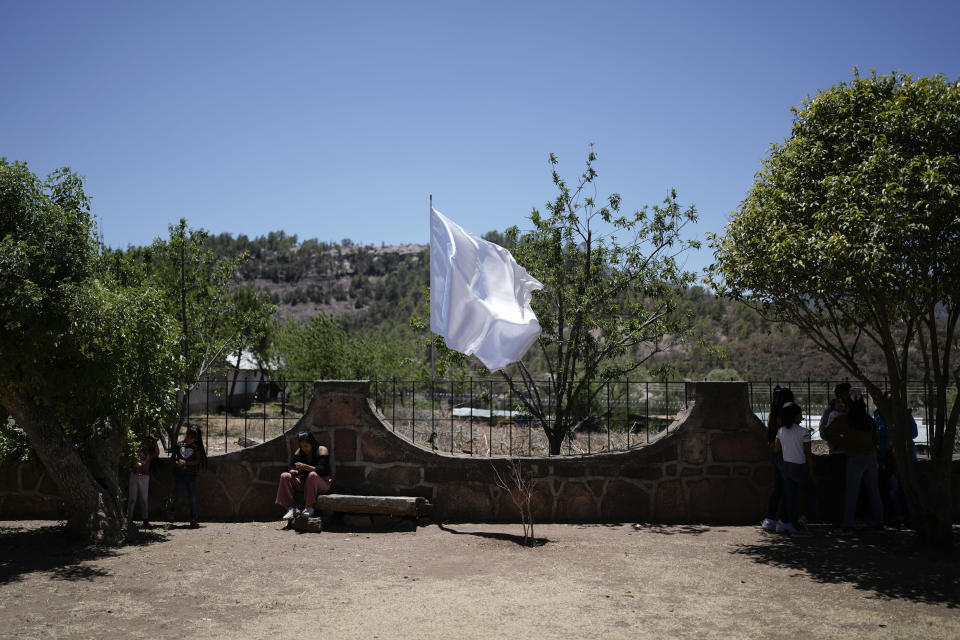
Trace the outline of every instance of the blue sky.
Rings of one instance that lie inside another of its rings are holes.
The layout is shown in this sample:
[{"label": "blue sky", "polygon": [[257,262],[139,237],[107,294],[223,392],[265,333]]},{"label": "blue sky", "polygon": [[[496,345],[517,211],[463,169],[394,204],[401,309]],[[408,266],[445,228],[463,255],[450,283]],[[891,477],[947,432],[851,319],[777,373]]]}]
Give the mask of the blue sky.
[{"label": "blue sky", "polygon": [[[427,196],[432,193],[438,209],[475,234],[527,223],[528,214],[554,196],[547,156],[560,155],[560,172],[572,178],[579,172],[591,141],[597,146],[600,195],[619,191],[627,209],[658,202],[675,186],[683,204],[696,204],[702,218],[694,233],[719,232],[748,189],[769,145],[789,135],[791,106],[821,89],[851,78],[852,67],[960,78],[960,2],[905,2],[497,2],[61,2],[0,0],[0,53],[5,62],[0,94],[0,156],[27,161],[38,174],[66,165],[85,175],[106,242],[113,246],[148,243],[180,217],[216,233],[259,235],[275,229],[323,240],[394,244],[429,242]],[[688,259],[692,269],[710,263],[707,251]]]}]

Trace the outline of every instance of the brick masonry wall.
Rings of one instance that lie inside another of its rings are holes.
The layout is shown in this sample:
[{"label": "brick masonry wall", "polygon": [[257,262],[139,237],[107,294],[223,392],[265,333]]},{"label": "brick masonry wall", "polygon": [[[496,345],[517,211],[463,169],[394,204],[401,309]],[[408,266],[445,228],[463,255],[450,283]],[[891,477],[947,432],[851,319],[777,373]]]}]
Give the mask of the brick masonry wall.
[{"label": "brick masonry wall", "polygon": [[[669,429],[650,444],[630,451],[577,456],[521,458],[521,464],[537,478],[532,506],[538,522],[681,522],[756,523],[762,517],[772,478],[763,426],[749,408],[746,383],[692,383],[694,401]],[[278,478],[286,468],[298,431],[309,430],[331,451],[336,493],[425,496],[434,503],[433,518],[443,521],[516,521],[519,517],[510,495],[497,486],[495,469],[504,476],[510,461],[504,457],[485,458],[435,452],[396,436],[368,398],[368,382],[324,381],[316,383],[314,396],[303,418],[288,433],[255,447],[210,458],[210,465],[198,479],[198,506],[201,520],[270,520],[278,518],[282,509],[274,504]],[[63,516],[55,488],[41,470],[22,465],[0,469],[0,518],[55,518]],[[150,498],[152,518],[160,520],[164,504],[173,494],[172,468],[167,460],[159,460],[151,477]],[[955,518],[960,520],[960,473],[954,473]],[[815,465],[819,484],[826,490],[819,461]]]}]

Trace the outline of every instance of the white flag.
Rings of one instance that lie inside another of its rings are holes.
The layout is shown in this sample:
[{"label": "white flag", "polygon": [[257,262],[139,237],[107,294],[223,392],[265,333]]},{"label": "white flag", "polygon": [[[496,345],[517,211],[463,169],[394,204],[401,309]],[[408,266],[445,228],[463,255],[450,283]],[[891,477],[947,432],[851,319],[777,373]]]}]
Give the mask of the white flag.
[{"label": "white flag", "polygon": [[430,279],[431,313],[431,331],[445,337],[447,347],[465,354],[475,354],[489,370],[494,371],[520,359],[540,334],[541,328],[530,306],[532,292],[543,288],[542,283],[530,276],[505,248],[472,235],[431,207]]}]

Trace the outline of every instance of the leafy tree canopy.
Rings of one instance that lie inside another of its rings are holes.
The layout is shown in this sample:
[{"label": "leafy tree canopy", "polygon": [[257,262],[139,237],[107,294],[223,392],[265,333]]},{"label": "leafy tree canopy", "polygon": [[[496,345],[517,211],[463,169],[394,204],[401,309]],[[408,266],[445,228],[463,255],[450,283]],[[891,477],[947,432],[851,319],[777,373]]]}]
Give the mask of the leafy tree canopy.
[{"label": "leafy tree canopy", "polygon": [[[572,186],[554,169],[551,176],[558,193],[542,213],[535,208],[530,216],[534,229],[521,235],[516,228],[508,229],[507,238],[519,263],[545,286],[533,295],[532,306],[543,329],[538,344],[553,388],[545,399],[524,362],[517,364],[522,384],[515,384],[513,376],[503,373],[547,433],[552,452],[558,454],[564,437],[590,417],[576,412],[576,406],[588,406],[602,387],[591,383],[621,378],[676,341],[682,341],[689,328],[689,320],[676,311],[682,292],[693,282],[694,275],[683,270],[676,258],[697,243],[683,238],[684,227],[697,220],[694,206],[682,209],[673,190],[660,206],[646,207],[628,214],[621,211],[621,195],[614,193],[601,202],[596,199],[596,153],[590,151],[584,171]],[[551,163],[555,168],[559,160],[551,154]]]},{"label": "leafy tree canopy", "polygon": [[147,287],[123,287],[103,272],[82,178],[67,169],[58,170],[42,181],[23,163],[0,159],[0,405],[12,416],[56,484],[66,504],[71,528],[93,540],[116,541],[123,537],[123,510],[119,507],[118,464],[124,444],[162,427],[173,415],[175,361],[173,324],[163,312],[158,292]]},{"label": "leafy tree canopy", "polygon": [[[827,89],[795,108],[791,137],[773,146],[746,198],[722,237],[714,237],[714,285],[723,293],[754,306],[770,319],[794,324],[863,383],[892,427],[897,456],[912,511],[928,540],[949,545],[950,534],[949,470],[960,407],[955,400],[948,402],[949,387],[959,384],[956,332],[960,303],[960,85],[941,76],[873,75]],[[921,373],[935,391],[933,456],[937,470],[937,486],[929,493],[920,491],[908,450],[906,380]],[[871,348],[883,351],[892,400],[863,369],[864,352]],[[923,371],[910,370],[914,351],[920,351]]]},{"label": "leafy tree canopy", "polygon": [[[165,431],[165,441],[168,446],[177,440],[179,430],[187,415],[188,392],[197,386],[199,381],[217,371],[224,370],[226,355],[249,347],[264,350],[271,317],[275,310],[267,296],[247,287],[237,287],[238,269],[249,257],[244,251],[227,259],[205,245],[210,236],[204,229],[192,229],[182,217],[177,225],[169,225],[169,238],[157,238],[150,247],[104,252],[107,271],[121,283],[144,282],[158,292],[162,310],[176,321],[178,352],[176,380],[180,401],[180,419],[170,423]],[[280,234],[276,242],[286,241],[287,236]]]}]

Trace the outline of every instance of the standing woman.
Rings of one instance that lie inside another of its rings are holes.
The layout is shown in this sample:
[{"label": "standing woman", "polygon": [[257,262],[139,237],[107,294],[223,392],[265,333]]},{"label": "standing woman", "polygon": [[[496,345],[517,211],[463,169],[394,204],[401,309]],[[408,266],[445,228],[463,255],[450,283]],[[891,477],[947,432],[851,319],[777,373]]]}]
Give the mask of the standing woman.
[{"label": "standing woman", "polygon": [[189,499],[190,528],[198,528],[196,500],[196,488],[198,472],[207,465],[207,457],[203,445],[201,428],[197,425],[189,425],[184,440],[178,442],[174,448],[172,457],[175,467],[175,498],[169,518],[172,521],[185,493]]},{"label": "standing woman", "polygon": [[288,471],[281,474],[275,503],[287,509],[284,520],[291,520],[298,515],[294,495],[294,490],[303,490],[305,506],[303,514],[309,517],[314,515],[314,505],[318,493],[326,493],[331,488],[332,480],[330,473],[329,455],[327,448],[319,444],[310,432],[298,432],[298,448],[292,455]]},{"label": "standing woman", "polygon": [[851,389],[846,414],[841,414],[822,430],[823,437],[832,443],[838,443],[846,454],[846,466],[842,529],[848,530],[852,527],[861,485],[863,486],[871,506],[872,516],[871,526],[875,528],[883,528],[883,507],[879,492],[876,447],[879,438],[877,424],[867,413],[865,400],[859,389]]},{"label": "standing woman", "polygon": [[144,528],[150,528],[148,501],[148,495],[151,465],[159,456],[159,448],[156,440],[152,435],[148,435],[143,440],[137,452],[137,460],[130,465],[130,471],[128,493],[128,521],[133,522],[135,507],[139,501],[141,507],[141,512]]},{"label": "standing woman", "polygon": [[773,391],[771,408],[767,423],[767,436],[773,480],[773,486],[768,503],[767,513],[761,525],[763,530],[768,531],[783,530],[782,518],[778,518],[779,513],[784,510],[784,502],[785,488],[782,468],[783,458],[782,451],[775,446],[779,428],[784,425],[782,419],[782,410],[785,405],[794,401],[794,395],[791,389],[777,385]]},{"label": "standing woman", "polygon": [[808,518],[800,512],[797,506],[797,486],[804,488],[807,496],[806,512],[813,516],[816,503],[816,489],[810,471],[809,463],[811,458],[810,431],[800,425],[802,418],[802,409],[797,405],[789,401],[783,406],[782,425],[776,437],[776,449],[780,450],[783,456],[782,469],[784,479],[788,518],[788,522],[784,532],[794,537],[806,537],[811,535],[807,527]]}]

